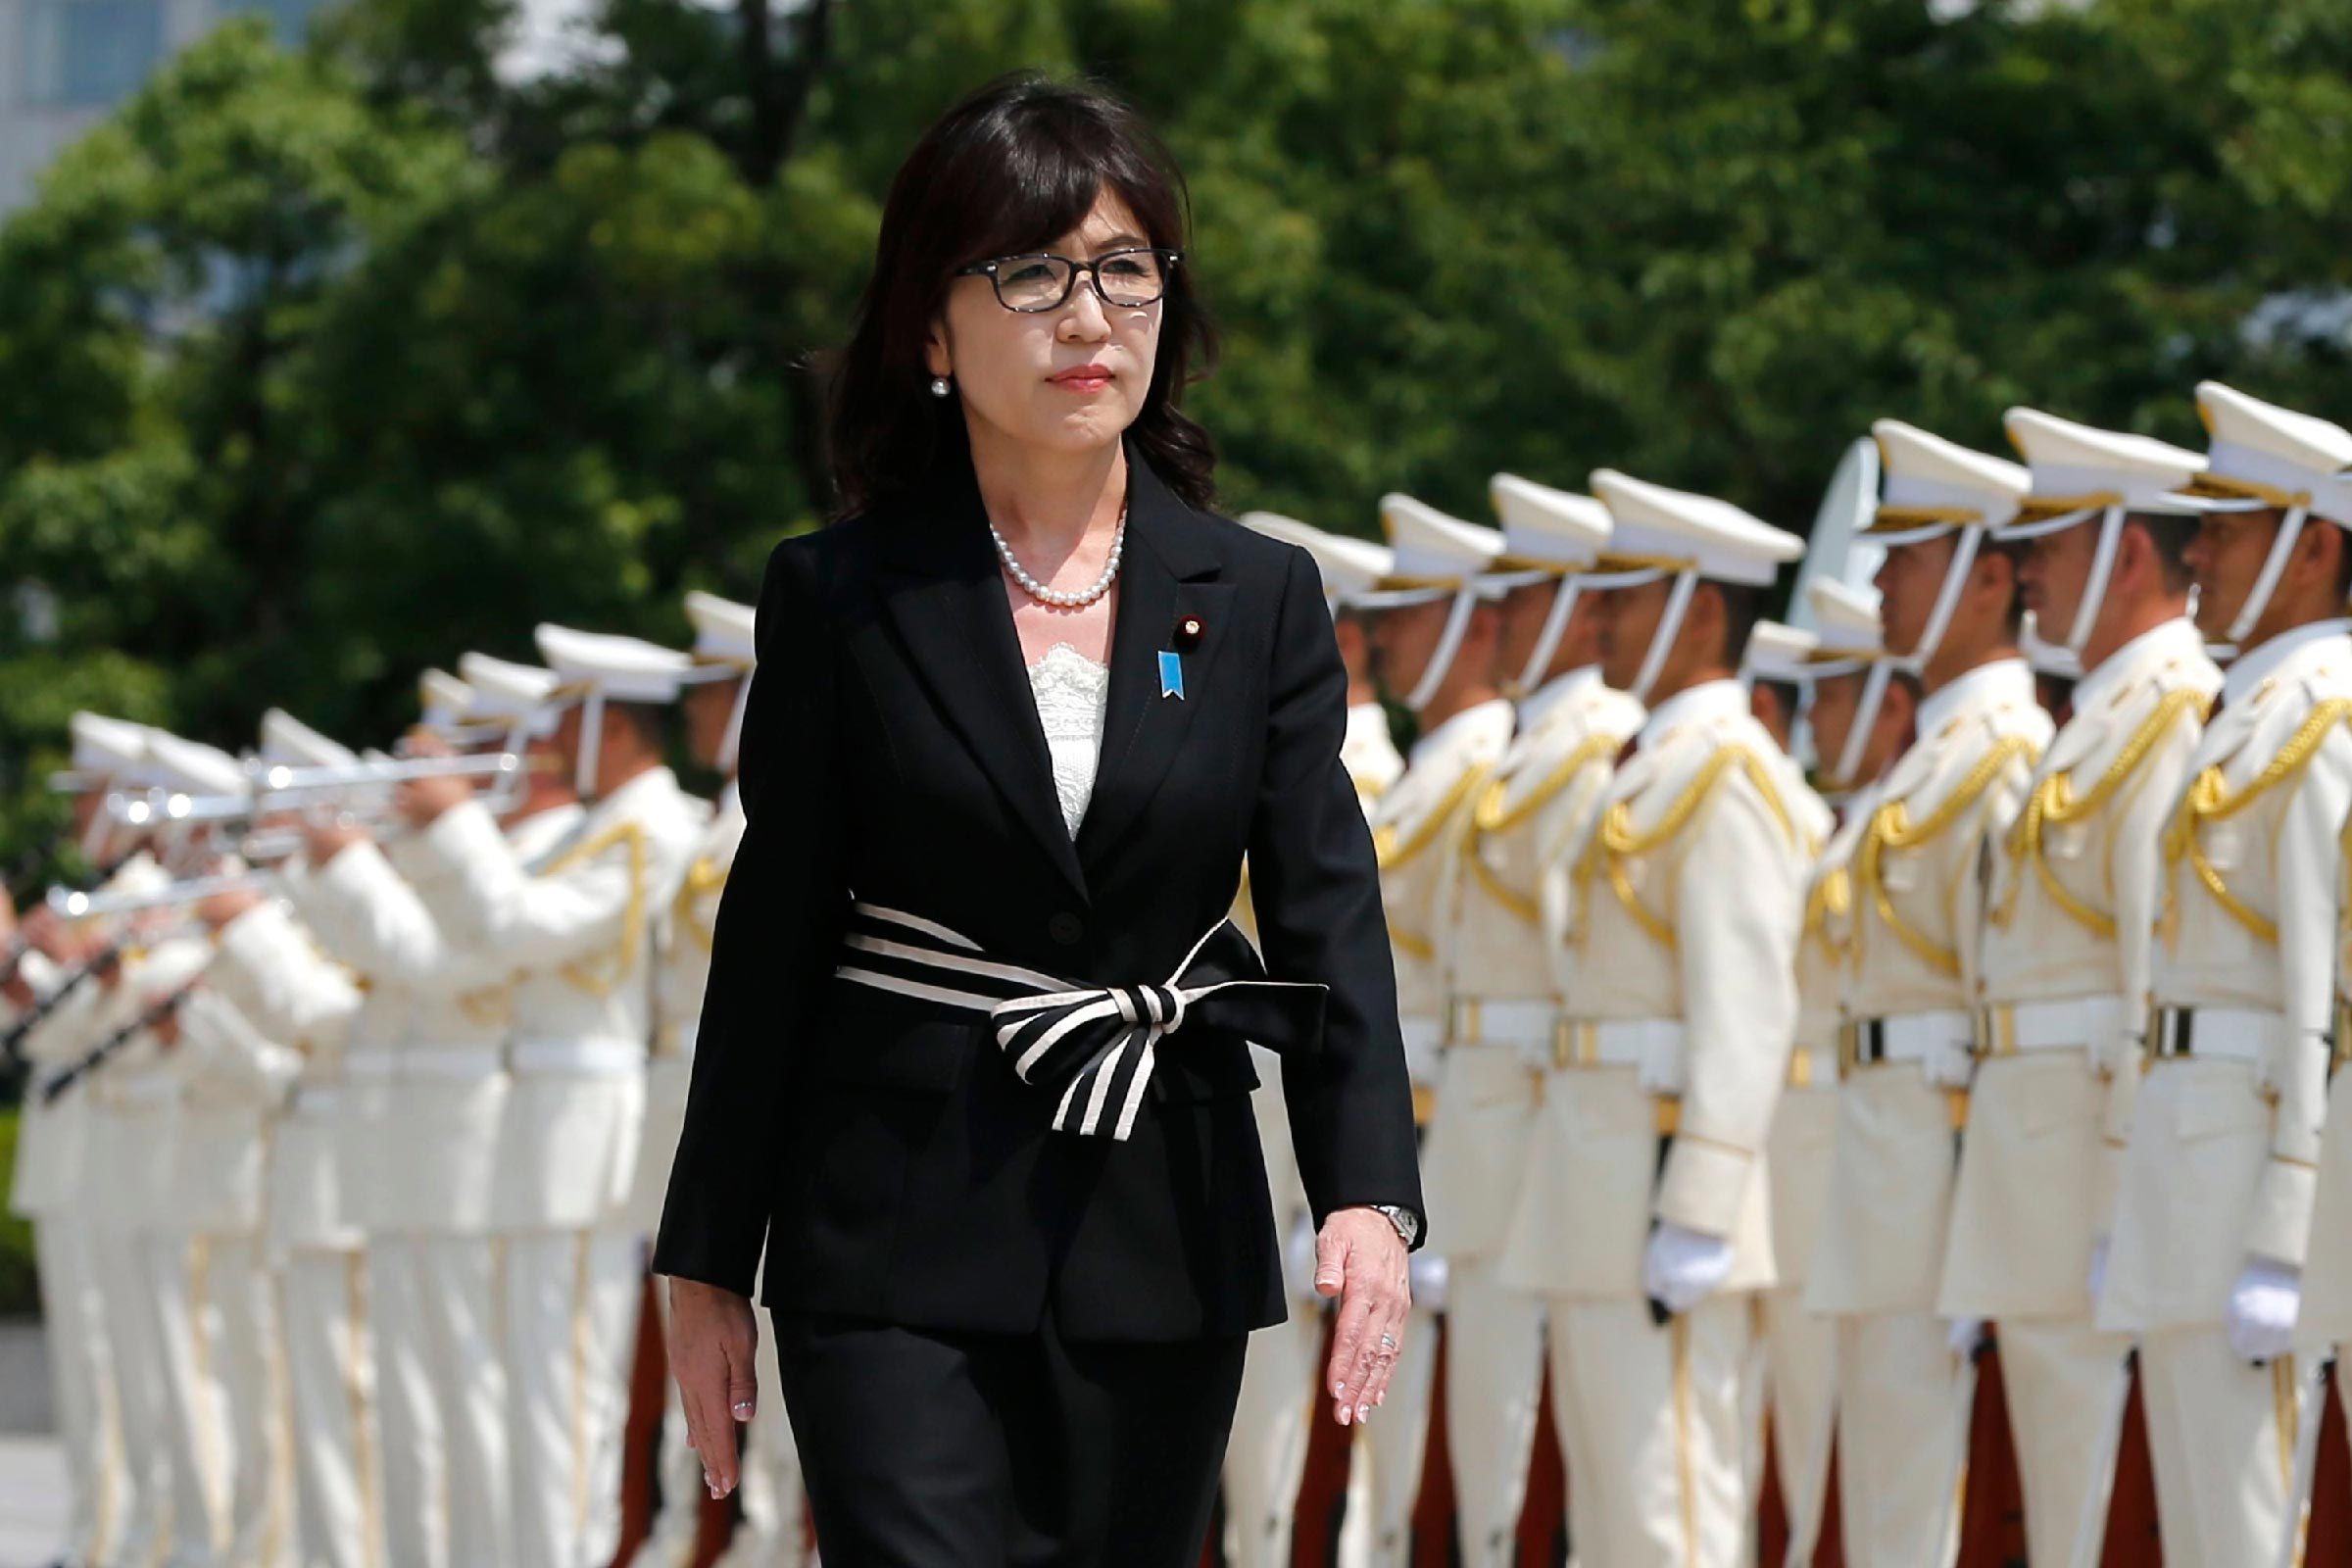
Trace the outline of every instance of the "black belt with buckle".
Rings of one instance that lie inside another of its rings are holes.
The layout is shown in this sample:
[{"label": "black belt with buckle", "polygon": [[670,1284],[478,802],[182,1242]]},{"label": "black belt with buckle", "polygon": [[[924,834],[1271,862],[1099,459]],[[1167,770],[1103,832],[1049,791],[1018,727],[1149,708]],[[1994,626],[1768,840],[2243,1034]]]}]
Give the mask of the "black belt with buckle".
[{"label": "black belt with buckle", "polygon": [[1886,1049],[1885,1020],[1881,1017],[1855,1021],[1852,1025],[1855,1060],[1869,1064],[1886,1060]]},{"label": "black belt with buckle", "polygon": [[2192,1056],[2195,1009],[2187,1007],[2158,1007],[2149,1030],[2150,1054],[2159,1057]]}]

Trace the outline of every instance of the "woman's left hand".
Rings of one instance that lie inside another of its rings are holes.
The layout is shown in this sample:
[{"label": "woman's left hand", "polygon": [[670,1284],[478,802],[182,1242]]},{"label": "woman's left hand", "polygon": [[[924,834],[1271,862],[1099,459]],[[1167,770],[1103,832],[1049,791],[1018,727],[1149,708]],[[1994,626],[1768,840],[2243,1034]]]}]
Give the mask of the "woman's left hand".
[{"label": "woman's left hand", "polygon": [[1326,1219],[1317,1237],[1316,1290],[1323,1296],[1342,1298],[1327,1378],[1336,1419],[1343,1425],[1363,1421],[1382,1402],[1402,1348],[1402,1336],[1410,1304],[1406,1247],[1390,1217],[1368,1206],[1335,1210]]}]

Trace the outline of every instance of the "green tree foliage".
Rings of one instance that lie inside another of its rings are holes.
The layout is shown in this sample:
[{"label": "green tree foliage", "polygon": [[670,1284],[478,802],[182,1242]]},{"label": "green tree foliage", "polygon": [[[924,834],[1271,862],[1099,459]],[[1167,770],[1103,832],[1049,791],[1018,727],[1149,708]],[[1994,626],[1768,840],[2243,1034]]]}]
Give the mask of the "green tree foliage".
[{"label": "green tree foliage", "polygon": [[1193,404],[1224,447],[1224,497],[1367,532],[1378,493],[1399,487],[1474,516],[1496,467],[1574,486],[1598,464],[1715,493],[1800,527],[1841,445],[1887,413],[1991,449],[2012,402],[2194,442],[2190,383],[2211,374],[2310,409],[2352,416],[2352,279],[2335,221],[2352,187],[2352,11],[2336,0],[2122,0],[1956,7],[1870,0],[608,0],[574,68],[522,82],[496,68],[515,16],[505,0],[355,0],[295,57],[251,24],[208,36],[53,169],[36,202],[0,226],[0,851],[44,819],[38,785],[74,705],[112,707],[234,746],[273,700],[354,741],[381,741],[411,714],[414,671],[470,646],[524,656],[542,617],[680,637],[680,588],[752,594],[768,546],[826,511],[815,357],[842,339],[890,173],[918,129],[962,91],[1015,66],[1100,74],[1152,114],[1189,168],[1198,220],[1191,263],[1218,311],[1227,353]]}]

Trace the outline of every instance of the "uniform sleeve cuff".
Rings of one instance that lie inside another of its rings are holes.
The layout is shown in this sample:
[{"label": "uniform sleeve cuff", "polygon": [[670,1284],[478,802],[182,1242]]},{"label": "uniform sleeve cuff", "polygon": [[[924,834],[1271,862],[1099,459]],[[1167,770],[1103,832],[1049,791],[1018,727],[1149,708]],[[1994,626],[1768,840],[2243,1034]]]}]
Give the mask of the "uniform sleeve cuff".
[{"label": "uniform sleeve cuff", "polygon": [[1656,1217],[1709,1237],[1726,1238],[1734,1235],[1755,1163],[1753,1152],[1729,1144],[1700,1138],[1686,1132],[1676,1137],[1669,1152],[1655,1206]]}]

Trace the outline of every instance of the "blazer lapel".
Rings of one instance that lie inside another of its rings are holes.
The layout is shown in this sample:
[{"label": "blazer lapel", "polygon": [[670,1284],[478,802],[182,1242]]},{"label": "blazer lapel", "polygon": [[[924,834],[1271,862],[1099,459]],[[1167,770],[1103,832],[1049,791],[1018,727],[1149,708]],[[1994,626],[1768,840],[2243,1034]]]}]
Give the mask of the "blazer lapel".
[{"label": "blazer lapel", "polygon": [[[1129,518],[1113,633],[1104,730],[1096,782],[1076,842],[1082,864],[1093,865],[1141,815],[1192,726],[1200,704],[1217,702],[1216,663],[1227,637],[1232,585],[1213,581],[1219,562],[1199,531],[1204,527],[1129,448]],[[1158,655],[1175,652],[1182,666],[1182,697],[1163,694]],[[1187,614],[1199,615],[1203,629],[1196,647],[1180,650],[1174,637],[1178,623]]]},{"label": "blazer lapel", "polygon": [[897,582],[882,596],[912,664],[950,725],[956,731],[1069,887],[1084,896],[1087,886],[1054,791],[1050,758],[996,558],[989,545],[976,489],[967,481],[943,488],[936,499],[901,522],[893,564]]}]

